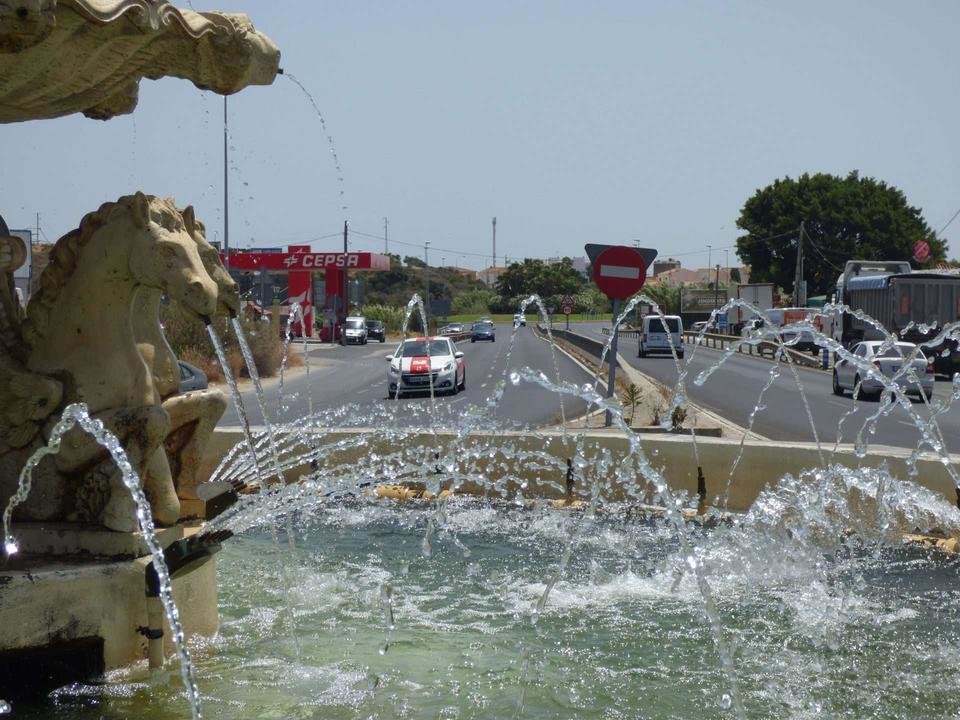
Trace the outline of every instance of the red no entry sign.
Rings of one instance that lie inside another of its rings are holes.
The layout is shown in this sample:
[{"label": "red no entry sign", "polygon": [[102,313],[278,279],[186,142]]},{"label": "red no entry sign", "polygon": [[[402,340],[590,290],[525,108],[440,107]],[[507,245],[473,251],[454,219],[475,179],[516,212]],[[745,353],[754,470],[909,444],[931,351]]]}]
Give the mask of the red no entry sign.
[{"label": "red no entry sign", "polygon": [[913,258],[919,263],[923,263],[930,257],[931,251],[929,243],[921,238],[913,244]]},{"label": "red no entry sign", "polygon": [[594,281],[600,290],[610,298],[623,300],[639,292],[646,280],[647,263],[638,249],[625,246],[608,246],[597,255],[593,262],[592,268]]}]

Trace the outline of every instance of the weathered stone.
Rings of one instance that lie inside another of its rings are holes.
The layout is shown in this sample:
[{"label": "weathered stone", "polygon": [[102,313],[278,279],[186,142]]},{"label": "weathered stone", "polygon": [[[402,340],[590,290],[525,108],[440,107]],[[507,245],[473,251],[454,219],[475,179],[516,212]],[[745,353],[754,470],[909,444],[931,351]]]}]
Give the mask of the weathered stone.
[{"label": "weathered stone", "polygon": [[0,123],[57,117],[79,112],[99,120],[131,112],[137,103],[140,78],[157,79],[168,76],[191,80],[197,87],[229,95],[250,85],[272,84],[279,68],[279,50],[269,38],[255,30],[246,15],[178,9],[164,0],[0,0]]}]

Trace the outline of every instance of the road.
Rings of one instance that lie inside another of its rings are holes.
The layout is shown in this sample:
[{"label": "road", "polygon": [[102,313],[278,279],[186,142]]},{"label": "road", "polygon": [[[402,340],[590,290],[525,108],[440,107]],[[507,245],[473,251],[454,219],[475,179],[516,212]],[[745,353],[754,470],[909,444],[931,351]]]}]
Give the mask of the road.
[{"label": "road", "polygon": [[[763,408],[757,414],[753,428],[755,432],[770,439],[789,441],[814,441],[814,427],[820,440],[833,445],[837,438],[839,424],[844,415],[855,408],[850,394],[840,397],[832,394],[830,373],[798,367],[797,371],[813,420],[812,427],[794,376],[787,364],[780,364],[780,375],[762,397]],[[723,352],[701,347],[687,346],[685,359],[687,371],[685,384],[687,395],[694,403],[742,426],[747,426],[750,414],[756,405],[761,391],[770,378],[771,361],[749,356],[734,355],[700,387],[694,381],[698,374],[720,362]],[[920,442],[920,434],[908,413],[898,406],[891,414],[879,421],[875,434],[867,437],[871,443],[913,448]],[[619,354],[632,366],[669,387],[676,385],[679,373],[671,356],[637,357],[637,339],[625,336],[619,343]],[[879,408],[877,401],[857,402],[856,412],[845,419],[842,428],[842,442],[853,442],[863,422]],[[960,451],[960,408],[940,418],[939,423],[949,449],[955,452]],[[579,323],[571,325],[571,330],[588,336],[607,338],[599,333],[605,323]],[[952,389],[949,381],[937,380],[934,398],[948,398]],[[914,399],[911,403],[912,410],[925,420],[930,414],[924,402]]]},{"label": "road", "polygon": [[[354,405],[345,421],[352,425],[365,424],[376,425],[385,412],[411,423],[429,425],[431,408],[429,394],[389,400],[386,394],[387,355],[395,350],[397,344],[389,342],[354,346],[308,345],[310,375],[299,369],[285,379],[283,396],[286,409],[278,413],[279,382],[273,378],[264,382],[267,412],[272,422],[293,422],[309,414],[310,398],[315,411],[331,412],[348,405]],[[506,429],[513,427],[540,427],[561,422],[561,408],[558,395],[524,381],[514,387],[507,378],[509,371],[527,366],[542,371],[550,378],[555,377],[550,345],[535,335],[532,327],[522,327],[517,331],[511,354],[511,324],[497,324],[496,343],[460,341],[457,347],[465,353],[467,388],[457,396],[436,397],[434,422],[446,427],[456,427],[471,405],[486,409],[499,381],[506,381],[503,396],[483,425]],[[558,351],[556,356],[561,378],[582,384],[591,378],[578,365]],[[244,404],[251,423],[258,426],[263,421],[254,392],[251,387],[243,392]],[[568,418],[583,414],[586,404],[565,396],[562,409]],[[225,426],[240,424],[232,403],[219,424]]]}]

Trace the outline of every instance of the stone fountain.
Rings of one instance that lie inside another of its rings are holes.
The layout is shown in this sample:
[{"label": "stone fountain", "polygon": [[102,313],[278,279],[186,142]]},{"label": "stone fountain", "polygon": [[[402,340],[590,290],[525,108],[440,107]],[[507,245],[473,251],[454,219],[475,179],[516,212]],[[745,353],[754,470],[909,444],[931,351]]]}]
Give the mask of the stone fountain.
[{"label": "stone fountain", "polygon": [[[795,494],[837,474],[817,444],[700,439],[695,463],[688,438],[666,436],[644,441],[644,456],[628,433],[529,433],[380,429],[279,428],[284,473],[308,480],[263,497],[277,506],[248,521],[238,509],[238,525],[203,526],[204,506],[196,491],[201,479],[249,480],[239,431],[212,431],[227,401],[219,391],[178,395],[176,365],[157,318],[160,297],[167,293],[200,318],[237,310],[237,295],[193,210],[169,199],[135,193],[103,204],[58,241],[50,266],[25,311],[18,305],[9,276],[26,258],[20,241],[0,236],[0,503],[13,496],[23,463],[48,441],[69,404],[80,402],[118,438],[149,499],[162,544],[172,549],[173,591],[186,635],[214,633],[218,626],[215,545],[228,532],[267,524],[291,507],[319,507],[343,481],[351,492],[387,478],[455,487],[461,493],[505,496],[515,509],[535,497],[557,498],[559,512],[578,512],[602,499],[611,504],[663,499],[669,515],[686,495],[737,512],[777,506],[776,484]],[[18,507],[14,526],[19,549],[0,569],[0,692],[14,686],[53,687],[143,659],[149,650],[153,665],[163,658],[156,597],[161,591],[123,479],[104,448],[76,427],[64,435],[59,452],[36,465],[33,490]],[[278,70],[278,51],[241,16],[186,11],[156,0],[0,0],[0,119],[10,123],[80,113],[103,120],[134,109],[141,78],[180,77],[223,94],[272,81]],[[945,468],[952,459],[887,450],[861,455],[843,447],[830,461],[865,471],[882,466],[874,496],[867,485],[844,487],[828,498],[842,516],[823,533],[837,538],[869,515],[884,533],[911,529],[919,512],[902,521],[881,502],[894,476],[907,477],[925,489],[921,499],[939,512],[955,499],[955,484]],[[460,544],[447,576],[477,584],[440,604],[426,594],[424,607],[454,608],[498,585],[513,593],[500,569],[486,577]],[[406,668],[429,675],[416,685],[433,690],[445,643],[421,643],[409,628],[407,642],[390,655],[428,648]],[[802,528],[775,526],[749,559],[776,557],[778,542],[790,552],[810,550],[792,542]],[[383,681],[390,684],[389,699],[417,693],[403,677],[387,674],[356,679],[372,695]],[[283,586],[282,570],[267,566],[252,581],[232,583],[250,594]],[[664,574],[663,596],[670,596],[683,571],[703,569],[696,553],[683,551],[678,568]],[[394,544],[377,554],[385,576],[398,559],[395,581],[405,583],[410,569]],[[501,520],[467,504],[463,516],[479,515],[476,553],[492,545],[487,529]],[[709,587],[699,586],[696,618],[673,637],[687,635],[710,607]],[[481,677],[459,656],[445,661],[446,674],[463,667],[464,689]],[[520,642],[529,642],[526,605],[509,609]],[[387,639],[394,630],[390,584],[380,585]],[[308,598],[307,616],[345,581],[339,578]],[[234,563],[240,576],[248,565],[282,565],[258,547],[252,561]],[[577,628],[560,617],[550,642],[577,636]],[[334,617],[327,627],[344,639],[349,617]],[[550,534],[543,555],[574,544]],[[444,509],[442,503],[425,518],[428,538]],[[543,628],[549,582],[534,612]],[[725,666],[717,685],[728,690],[737,676]],[[662,627],[629,634],[660,642]],[[363,613],[352,596],[340,601],[353,617]],[[489,675],[497,693],[510,668]],[[210,533],[206,545],[180,545],[184,537],[203,537]],[[525,649],[518,654],[523,679],[531,672]],[[589,683],[600,689],[632,668]],[[721,642],[724,632],[701,633],[702,643]],[[358,542],[359,561],[370,565],[368,546]],[[495,714],[520,716],[520,708],[498,706]],[[321,675],[305,671],[305,682],[313,689]],[[811,562],[819,568],[824,554],[814,545]],[[460,700],[478,693],[460,691],[459,681],[451,695]],[[262,664],[253,670],[258,681],[272,671]],[[543,562],[537,581],[556,570]],[[602,573],[583,567],[594,586]],[[364,617],[368,636],[382,632]],[[370,589],[355,581],[347,595]],[[264,464],[271,462],[268,444],[261,444]],[[720,695],[720,708],[730,708],[730,695]],[[481,614],[496,618],[493,605]]]},{"label": "stone fountain", "polygon": [[[26,248],[17,237],[0,236],[0,502],[6,508],[29,456],[45,445],[67,405],[80,402],[119,440],[151,504],[159,538],[164,546],[198,533],[204,512],[196,491],[200,459],[227,400],[219,390],[179,393],[178,363],[163,335],[158,313],[164,293],[203,320],[239,309],[238,292],[190,206],[179,209],[174,201],[137,192],[102,205],[56,242],[38,288],[24,310],[13,292],[12,272],[26,261]],[[143,658],[149,638],[158,639],[158,621],[149,617],[144,574],[152,568],[132,498],[106,449],[77,427],[64,434],[57,453],[43,458],[33,472],[33,489],[13,515],[19,553],[6,558],[0,573],[0,676],[9,679],[28,667],[34,683],[56,682],[112,668]],[[178,77],[223,95],[272,82],[279,71],[279,49],[243,15],[179,9],[162,0],[0,0],[0,123],[56,118],[76,113],[103,120],[135,110],[140,80]],[[176,577],[173,589],[186,633],[213,633],[217,627],[215,563],[188,562]]]}]

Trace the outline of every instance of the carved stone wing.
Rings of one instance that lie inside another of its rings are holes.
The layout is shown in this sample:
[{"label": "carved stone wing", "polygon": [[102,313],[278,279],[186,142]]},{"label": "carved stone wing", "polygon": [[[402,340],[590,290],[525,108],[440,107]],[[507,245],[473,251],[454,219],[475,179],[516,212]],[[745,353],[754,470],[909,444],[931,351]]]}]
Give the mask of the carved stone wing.
[{"label": "carved stone wing", "polygon": [[28,371],[25,366],[28,349],[21,332],[24,310],[16,293],[12,273],[26,261],[27,248],[23,240],[15,236],[0,234],[0,453],[27,445],[39,431],[44,421],[58,406],[62,398],[62,386],[57,380]]}]

